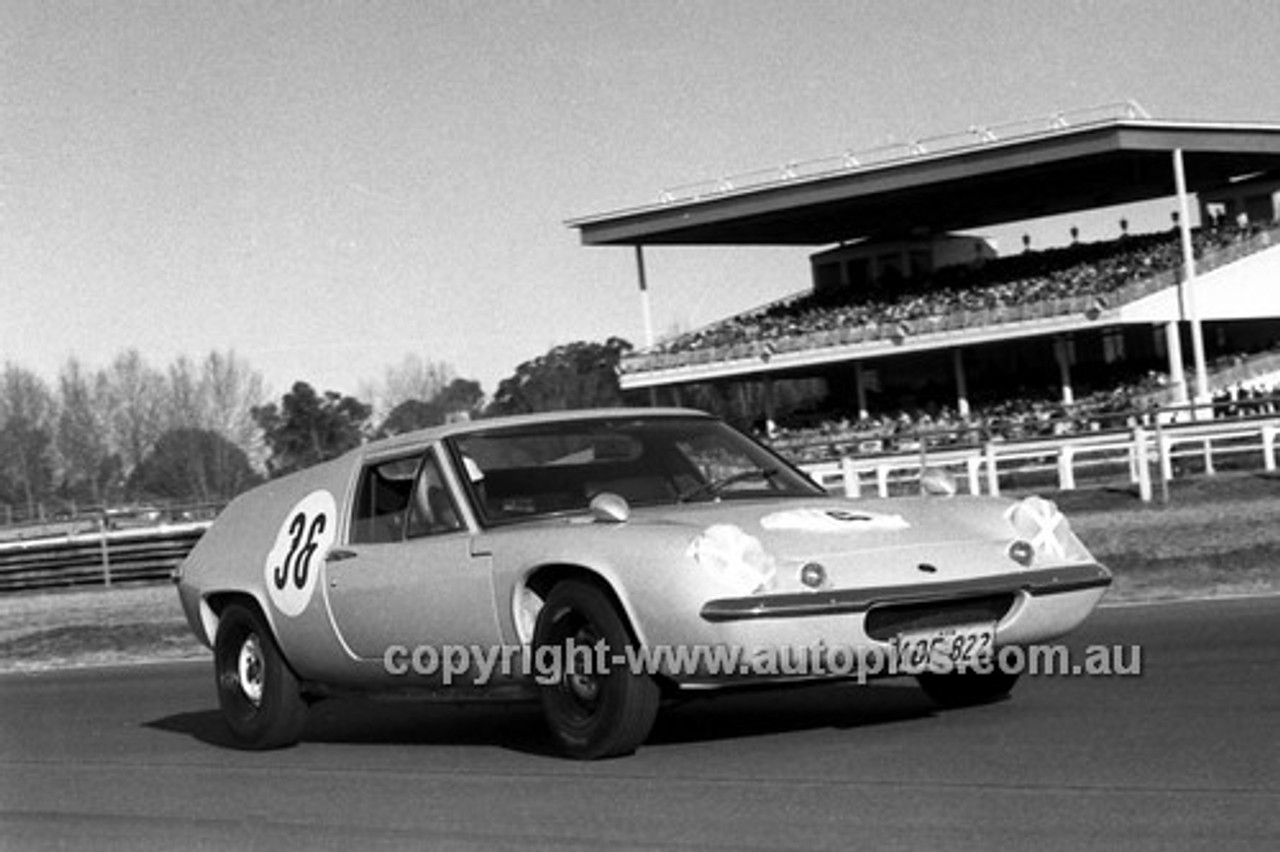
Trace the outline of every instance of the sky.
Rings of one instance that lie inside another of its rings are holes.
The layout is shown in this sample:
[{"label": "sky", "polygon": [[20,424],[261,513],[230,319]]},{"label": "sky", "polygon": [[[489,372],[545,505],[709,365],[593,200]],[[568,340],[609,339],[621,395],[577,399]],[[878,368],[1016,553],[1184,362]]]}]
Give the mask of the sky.
[{"label": "sky", "polygon": [[[69,356],[99,368],[130,347],[159,369],[180,357],[232,350],[260,372],[277,397],[300,379],[321,390],[356,393],[409,355],[445,364],[490,392],[521,363],[564,343],[618,336],[640,345],[645,337],[632,249],[583,246],[566,221],[655,202],[665,188],[903,141],[1133,99],[1155,118],[1280,122],[1280,88],[1275,79],[1280,37],[1280,3],[1251,0],[1007,0],[980,2],[889,0],[685,2],[616,0],[541,2],[219,2],[215,0],[0,0],[0,360],[33,370],[52,384]],[[660,334],[699,326],[808,286],[807,248],[648,248],[645,254],[655,327]],[[1116,235],[1083,231],[1084,241]]]}]

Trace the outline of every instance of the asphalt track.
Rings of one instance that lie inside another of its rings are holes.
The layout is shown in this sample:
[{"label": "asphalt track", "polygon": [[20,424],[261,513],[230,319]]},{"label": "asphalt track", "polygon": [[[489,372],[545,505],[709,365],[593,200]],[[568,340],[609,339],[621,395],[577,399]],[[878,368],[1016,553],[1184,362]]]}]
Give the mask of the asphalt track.
[{"label": "asphalt track", "polygon": [[1079,655],[1086,644],[1141,645],[1140,677],[1024,677],[1011,701],[941,713],[907,680],[724,697],[682,705],[664,713],[650,742],[633,757],[585,765],[548,753],[537,714],[529,707],[454,708],[348,701],[318,706],[303,745],[276,753],[245,753],[228,748],[215,710],[210,666],[183,664],[0,677],[0,849],[629,849],[838,850],[1280,849],[1280,598],[1102,609],[1068,644]]}]

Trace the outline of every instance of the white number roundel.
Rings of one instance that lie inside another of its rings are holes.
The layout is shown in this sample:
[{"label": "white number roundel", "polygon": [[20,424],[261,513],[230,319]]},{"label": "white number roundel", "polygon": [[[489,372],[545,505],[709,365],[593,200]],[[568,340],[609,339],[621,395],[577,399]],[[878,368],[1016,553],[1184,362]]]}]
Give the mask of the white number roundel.
[{"label": "white number roundel", "polygon": [[318,490],[306,496],[291,509],[277,534],[274,545],[268,554],[264,567],[264,578],[271,601],[284,616],[293,617],[305,610],[313,593],[321,562],[336,536],[337,514],[334,498],[328,491]]}]

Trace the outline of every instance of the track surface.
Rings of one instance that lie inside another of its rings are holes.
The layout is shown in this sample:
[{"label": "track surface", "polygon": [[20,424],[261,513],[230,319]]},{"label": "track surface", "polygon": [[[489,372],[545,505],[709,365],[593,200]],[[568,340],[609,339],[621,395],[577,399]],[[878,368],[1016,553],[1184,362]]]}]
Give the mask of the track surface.
[{"label": "track surface", "polygon": [[255,755],[226,748],[207,663],[0,677],[0,849],[661,849],[940,849],[1252,849],[1280,849],[1280,598],[1101,610],[1068,644],[1079,654],[1085,644],[1141,644],[1142,675],[1135,677],[1023,677],[1011,701],[962,711],[938,712],[908,680],[723,697],[665,711],[649,744],[631,758],[591,764],[564,761],[548,753],[534,709],[333,702],[316,708],[304,743],[291,750]]}]

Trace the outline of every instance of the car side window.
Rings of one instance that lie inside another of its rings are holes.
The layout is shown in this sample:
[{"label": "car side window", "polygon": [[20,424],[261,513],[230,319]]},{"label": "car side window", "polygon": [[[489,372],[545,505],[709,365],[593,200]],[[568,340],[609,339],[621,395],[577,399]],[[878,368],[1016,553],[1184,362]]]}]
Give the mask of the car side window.
[{"label": "car side window", "polygon": [[407,537],[412,538],[453,532],[462,529],[463,525],[456,505],[443,479],[439,465],[433,453],[428,453],[422,461],[413,492],[413,497],[408,516]]},{"label": "car side window", "polygon": [[398,541],[403,538],[407,514],[413,490],[414,474],[418,467],[419,457],[415,456],[371,464],[362,471],[352,515],[350,542],[355,543],[374,543]]}]

